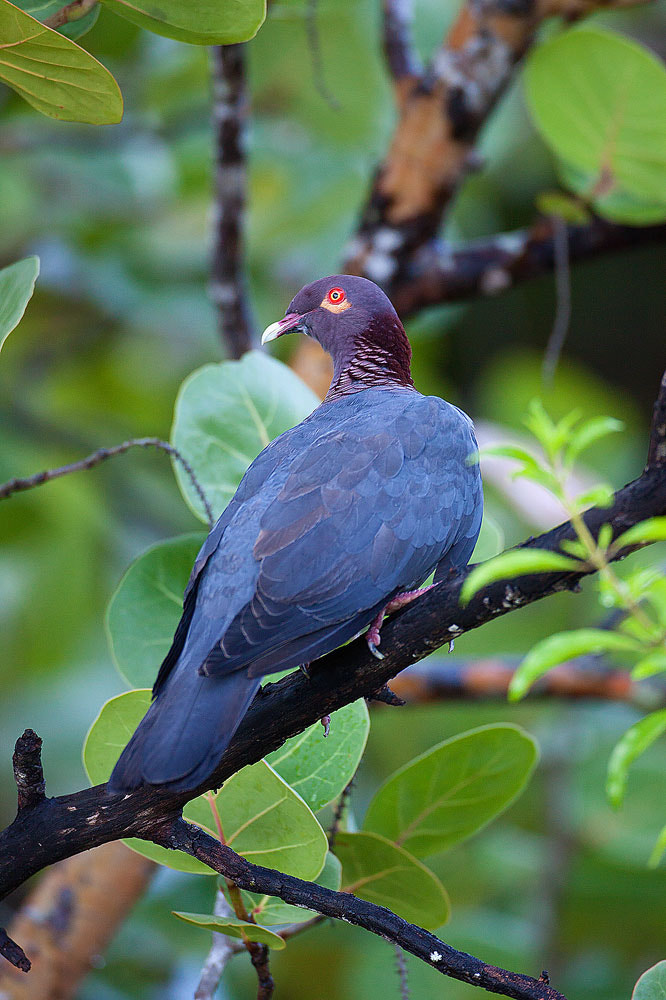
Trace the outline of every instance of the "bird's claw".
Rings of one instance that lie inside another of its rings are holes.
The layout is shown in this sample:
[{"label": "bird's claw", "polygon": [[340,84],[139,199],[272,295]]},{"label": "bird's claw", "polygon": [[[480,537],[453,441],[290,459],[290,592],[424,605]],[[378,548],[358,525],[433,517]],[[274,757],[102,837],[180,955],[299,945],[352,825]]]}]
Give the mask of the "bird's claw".
[{"label": "bird's claw", "polygon": [[311,676],[309,671],[310,663],[299,664],[299,670],[303,673],[305,677],[309,680]]},{"label": "bird's claw", "polygon": [[324,728],[324,738],[328,737],[330,731],[331,719],[330,715],[326,715],[321,718],[320,722]]},{"label": "bird's claw", "polygon": [[384,660],[384,654],[379,651],[375,642],[368,641],[367,645],[371,653],[376,659],[380,660]]},{"label": "bird's claw", "polygon": [[454,651],[454,647],[455,641],[452,637],[449,641],[448,648],[448,652],[451,653]]}]

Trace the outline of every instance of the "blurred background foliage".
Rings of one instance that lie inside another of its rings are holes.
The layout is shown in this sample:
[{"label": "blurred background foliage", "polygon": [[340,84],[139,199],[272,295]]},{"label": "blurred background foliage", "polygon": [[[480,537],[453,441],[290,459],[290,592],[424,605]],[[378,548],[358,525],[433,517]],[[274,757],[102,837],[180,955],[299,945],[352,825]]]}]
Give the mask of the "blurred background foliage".
[{"label": "blurred background foliage", "polygon": [[[0,267],[32,252],[41,256],[42,274],[25,318],[4,349],[0,366],[0,480],[54,466],[135,435],[168,436],[177,386],[193,368],[223,356],[206,290],[210,250],[212,145],[208,52],[145,32],[104,9],[84,45],[113,71],[126,99],[123,123],[98,129],[43,119],[7,90],[0,90]],[[627,998],[639,973],[662,956],[666,921],[666,868],[648,872],[645,862],[663,821],[665,749],[655,745],[633,768],[625,808],[613,813],[603,794],[609,748],[640,712],[624,705],[494,704],[420,706],[399,711],[373,707],[371,736],[351,802],[359,818],[382,778],[437,741],[486,722],[516,721],[540,739],[544,759],[526,792],[501,820],[433,867],[449,889],[453,911],[444,939],[491,962],[537,975],[545,965],[563,992],[593,1000]],[[106,604],[129,561],[154,541],[200,527],[184,505],[164,456],[135,451],[101,468],[55,482],[4,502],[0,522],[0,664],[0,820],[4,826],[15,812],[9,759],[15,738],[28,725],[43,737],[49,794],[63,793],[86,784],[79,756],[84,735],[103,700],[123,689],[107,648],[103,623]],[[314,86],[303,0],[273,2],[267,23],[248,47],[251,96],[248,276],[257,329],[280,317],[296,289],[316,276],[336,272],[369,180],[390,136],[395,111],[381,58],[378,2],[320,0],[317,15],[325,81],[341,108],[331,108]],[[650,409],[664,363],[663,248],[639,248],[576,267],[572,276],[572,328],[553,388],[540,385],[540,366],[554,311],[554,280],[548,276],[492,299],[430,310],[409,321],[417,386],[461,404],[477,419],[518,431],[529,399],[540,393],[556,418],[576,406],[587,416],[606,413],[626,421],[626,432],[589,453],[594,474],[618,486],[638,474],[643,465]],[[207,945],[206,935],[173,919],[170,909],[206,912],[212,901],[212,881],[163,871],[79,994],[85,1000],[158,999],[192,995]],[[487,166],[465,184],[447,230],[453,240],[490,234],[531,222],[538,193],[556,184],[552,158],[529,122],[518,78],[486,126],[480,144]],[[356,998],[399,995],[392,947],[343,924],[323,924],[271,958],[281,998]],[[580,596],[558,595],[459,639],[458,656],[519,655],[548,632],[601,620],[595,588],[588,583]],[[666,12],[663,4],[592,18],[642,41],[663,56],[666,51]],[[519,512],[489,483],[488,510],[511,544],[535,530],[542,512]],[[456,12],[454,3],[419,0],[415,36],[424,56]],[[469,990],[408,959],[412,997],[471,995]],[[219,995],[250,996],[255,986],[249,962],[235,959]],[[279,344],[284,358],[295,348],[293,341]]]}]

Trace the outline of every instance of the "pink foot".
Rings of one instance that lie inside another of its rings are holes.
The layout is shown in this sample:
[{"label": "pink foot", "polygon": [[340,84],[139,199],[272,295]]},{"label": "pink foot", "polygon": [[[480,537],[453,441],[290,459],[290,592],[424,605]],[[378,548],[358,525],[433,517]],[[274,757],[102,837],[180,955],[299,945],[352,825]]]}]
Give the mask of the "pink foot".
[{"label": "pink foot", "polygon": [[384,658],[383,654],[377,648],[381,642],[381,637],[380,630],[385,615],[401,608],[409,604],[417,598],[430,590],[435,584],[431,584],[427,586],[396,595],[378,614],[371,624],[366,635],[366,640],[369,649],[373,656],[380,660]]}]

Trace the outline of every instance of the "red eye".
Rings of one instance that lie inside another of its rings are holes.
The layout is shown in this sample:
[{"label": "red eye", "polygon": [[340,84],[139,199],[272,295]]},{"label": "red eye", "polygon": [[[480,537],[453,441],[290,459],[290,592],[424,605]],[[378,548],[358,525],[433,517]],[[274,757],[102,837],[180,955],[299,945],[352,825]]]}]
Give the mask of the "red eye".
[{"label": "red eye", "polygon": [[327,297],[330,303],[336,305],[341,303],[346,299],[346,295],[343,289],[339,287],[335,287],[329,290]]}]

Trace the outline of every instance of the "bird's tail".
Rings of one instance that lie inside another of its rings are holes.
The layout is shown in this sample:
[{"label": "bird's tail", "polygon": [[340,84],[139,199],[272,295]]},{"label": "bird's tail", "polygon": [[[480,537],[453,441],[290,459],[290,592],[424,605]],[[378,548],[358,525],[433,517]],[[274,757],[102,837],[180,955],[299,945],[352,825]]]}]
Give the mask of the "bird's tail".
[{"label": "bird's tail", "polygon": [[180,670],[176,668],[153,702],[116,764],[107,786],[110,792],[129,792],[143,785],[165,786],[174,791],[194,789],[214,770],[260,686],[260,679],[249,678],[244,668],[218,677],[203,677],[194,670]]}]

